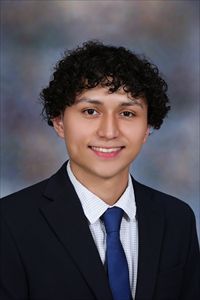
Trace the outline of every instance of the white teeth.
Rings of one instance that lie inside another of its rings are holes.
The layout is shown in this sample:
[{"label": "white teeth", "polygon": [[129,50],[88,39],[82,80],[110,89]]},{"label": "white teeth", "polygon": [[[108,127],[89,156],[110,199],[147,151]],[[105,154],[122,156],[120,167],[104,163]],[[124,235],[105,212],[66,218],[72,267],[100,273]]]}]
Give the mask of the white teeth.
[{"label": "white teeth", "polygon": [[106,148],[94,147],[90,147],[94,150],[100,152],[109,153],[118,151],[122,148],[121,147],[113,148],[108,148],[110,149]]}]

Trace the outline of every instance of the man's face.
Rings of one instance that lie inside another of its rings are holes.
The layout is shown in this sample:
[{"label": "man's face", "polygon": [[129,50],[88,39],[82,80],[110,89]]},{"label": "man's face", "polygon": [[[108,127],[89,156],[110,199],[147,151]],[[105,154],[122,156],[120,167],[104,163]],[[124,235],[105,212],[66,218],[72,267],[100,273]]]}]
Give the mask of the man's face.
[{"label": "man's face", "polygon": [[66,108],[63,115],[52,120],[56,131],[60,137],[64,139],[66,144],[71,163],[71,168],[75,175],[80,181],[84,178],[84,182],[88,177],[88,180],[119,178],[128,175],[129,167],[131,163],[140,151],[142,146],[145,142],[149,133],[147,121],[147,105],[144,99],[132,99],[122,89],[112,94],[108,93],[108,88],[98,87],[92,89],[86,90],[76,98],[75,103],[71,106]]}]

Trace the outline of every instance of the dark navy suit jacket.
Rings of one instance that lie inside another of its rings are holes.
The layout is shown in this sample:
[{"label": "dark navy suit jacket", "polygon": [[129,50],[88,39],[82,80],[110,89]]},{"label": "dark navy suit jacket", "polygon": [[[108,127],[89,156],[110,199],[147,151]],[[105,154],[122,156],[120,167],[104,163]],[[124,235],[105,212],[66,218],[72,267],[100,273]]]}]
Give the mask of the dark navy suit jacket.
[{"label": "dark navy suit jacket", "polygon": [[[66,164],[64,164],[58,172],[47,180],[4,198],[0,201],[1,207],[1,232],[0,273],[1,277],[0,300],[108,300],[112,300],[106,273],[94,242],[79,200],[66,172]],[[195,300],[200,299],[199,285],[200,281],[200,257],[194,215],[188,205],[177,199],[152,189],[137,182],[133,179],[136,200],[139,235],[139,248],[138,271],[136,294],[136,300],[173,300],[177,299],[184,300]]]}]

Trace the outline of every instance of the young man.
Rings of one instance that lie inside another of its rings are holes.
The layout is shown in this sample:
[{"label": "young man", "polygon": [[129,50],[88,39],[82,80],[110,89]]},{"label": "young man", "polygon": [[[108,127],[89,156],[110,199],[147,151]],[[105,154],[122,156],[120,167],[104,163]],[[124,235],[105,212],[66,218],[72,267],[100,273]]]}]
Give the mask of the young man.
[{"label": "young man", "polygon": [[147,61],[124,48],[107,46],[97,42],[88,42],[81,47],[67,53],[57,66],[48,87],[42,91],[43,113],[49,125],[53,126],[57,133],[66,143],[69,159],[56,174],[44,181],[7,197],[1,201],[1,300],[57,300],[128,300],[132,299],[143,300],[176,300],[191,300],[200,299],[199,287],[200,257],[196,231],[194,214],[187,204],[173,197],[154,190],[135,181],[129,173],[129,168],[149,136],[150,128],[159,129],[169,109],[166,84],[160,76],[158,69]]}]

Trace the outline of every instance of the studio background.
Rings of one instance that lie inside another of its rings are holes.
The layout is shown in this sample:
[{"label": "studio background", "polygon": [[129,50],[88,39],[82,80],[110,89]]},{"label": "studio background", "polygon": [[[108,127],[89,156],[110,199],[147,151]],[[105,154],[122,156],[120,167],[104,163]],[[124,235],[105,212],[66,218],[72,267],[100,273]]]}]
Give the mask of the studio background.
[{"label": "studio background", "polygon": [[89,39],[98,39],[106,43],[129,48],[139,54],[144,54],[159,67],[169,85],[169,93],[172,109],[160,130],[153,133],[144,147],[141,154],[132,165],[131,172],[136,179],[152,187],[177,197],[188,203],[193,209],[196,216],[198,233],[200,234],[200,193],[199,182],[200,178],[199,147],[199,57],[200,53],[199,44],[200,29],[199,1],[138,1],[27,1],[1,1],[1,175],[1,196],[7,195],[37,182],[53,174],[67,158],[66,150],[63,141],[59,139],[52,129],[41,118],[41,106],[39,102],[39,96],[41,89],[47,85],[55,64],[61,57],[65,49],[71,49]]}]

